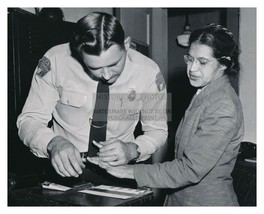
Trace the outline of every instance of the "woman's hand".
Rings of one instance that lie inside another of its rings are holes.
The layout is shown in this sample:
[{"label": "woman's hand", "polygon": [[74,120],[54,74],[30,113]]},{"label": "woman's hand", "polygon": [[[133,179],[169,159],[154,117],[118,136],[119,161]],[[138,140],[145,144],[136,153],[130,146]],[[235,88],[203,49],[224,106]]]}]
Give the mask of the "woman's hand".
[{"label": "woman's hand", "polygon": [[138,146],[134,143],[130,142],[126,142],[126,143],[116,138],[112,138],[103,142],[97,142],[93,141],[93,144],[97,146],[99,150],[98,154],[97,154],[102,162],[107,162],[109,165],[114,166],[120,166],[126,164],[132,160],[138,158],[139,155],[137,150]]},{"label": "woman's hand", "polygon": [[87,160],[92,163],[97,165],[104,169],[110,174],[116,177],[121,178],[125,178],[134,179],[133,167],[129,165],[117,166],[112,166],[107,163],[100,160],[99,157],[88,157]]}]

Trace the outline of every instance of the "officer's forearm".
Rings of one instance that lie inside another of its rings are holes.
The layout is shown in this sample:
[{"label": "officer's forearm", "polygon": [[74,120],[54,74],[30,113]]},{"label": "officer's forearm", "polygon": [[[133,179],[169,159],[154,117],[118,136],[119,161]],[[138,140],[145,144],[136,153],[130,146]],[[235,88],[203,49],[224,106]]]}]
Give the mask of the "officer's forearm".
[{"label": "officer's forearm", "polygon": [[69,143],[64,137],[60,136],[55,136],[55,137],[51,139],[47,146],[47,151],[49,155],[50,155],[50,154],[52,150],[55,146],[57,147],[61,147],[57,145],[59,145],[66,144],[64,143]]}]

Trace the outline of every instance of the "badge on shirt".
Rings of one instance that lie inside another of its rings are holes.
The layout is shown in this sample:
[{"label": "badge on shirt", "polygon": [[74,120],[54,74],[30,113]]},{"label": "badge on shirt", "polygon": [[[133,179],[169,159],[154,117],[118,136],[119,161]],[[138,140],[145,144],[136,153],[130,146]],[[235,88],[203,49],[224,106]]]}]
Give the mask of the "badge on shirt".
[{"label": "badge on shirt", "polygon": [[163,90],[165,87],[165,82],[163,77],[161,73],[159,72],[156,76],[156,80],[155,80],[157,87],[159,91]]},{"label": "badge on shirt", "polygon": [[36,74],[40,76],[41,77],[43,77],[46,73],[50,71],[51,65],[50,60],[44,56],[43,58],[39,60],[38,66],[37,69],[38,69]]},{"label": "badge on shirt", "polygon": [[131,89],[128,95],[129,102],[130,100],[131,102],[135,100],[136,96],[136,91],[133,89]]}]

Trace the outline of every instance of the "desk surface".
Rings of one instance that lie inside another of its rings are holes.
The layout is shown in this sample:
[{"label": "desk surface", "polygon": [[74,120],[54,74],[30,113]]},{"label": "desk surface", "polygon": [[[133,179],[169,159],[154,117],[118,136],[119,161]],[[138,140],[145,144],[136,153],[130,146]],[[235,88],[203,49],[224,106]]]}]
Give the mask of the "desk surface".
[{"label": "desk surface", "polygon": [[40,184],[39,186],[22,189],[12,190],[8,191],[8,206],[143,206],[150,205],[149,203],[154,197],[152,191],[148,191],[143,194],[136,195],[128,199],[119,199],[110,197],[98,196],[77,192],[81,189],[73,189],[65,192],[61,191],[45,189],[42,188]]}]

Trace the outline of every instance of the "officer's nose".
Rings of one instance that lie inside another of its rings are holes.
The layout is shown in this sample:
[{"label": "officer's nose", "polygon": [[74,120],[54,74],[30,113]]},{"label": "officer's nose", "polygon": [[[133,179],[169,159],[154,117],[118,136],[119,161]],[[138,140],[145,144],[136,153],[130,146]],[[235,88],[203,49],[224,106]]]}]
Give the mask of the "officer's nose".
[{"label": "officer's nose", "polygon": [[109,69],[105,67],[104,69],[103,67],[102,77],[103,79],[108,80],[111,78],[111,71],[109,71]]}]

